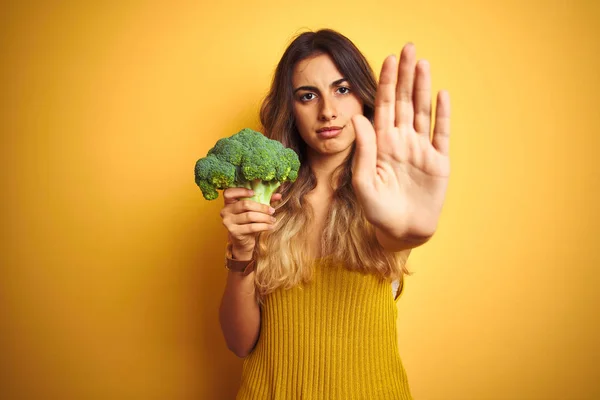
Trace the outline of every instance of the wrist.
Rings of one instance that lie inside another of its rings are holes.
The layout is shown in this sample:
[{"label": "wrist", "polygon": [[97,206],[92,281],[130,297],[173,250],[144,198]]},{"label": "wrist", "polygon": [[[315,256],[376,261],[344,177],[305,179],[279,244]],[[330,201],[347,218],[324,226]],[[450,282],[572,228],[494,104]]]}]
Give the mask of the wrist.
[{"label": "wrist", "polygon": [[225,262],[225,266],[230,272],[241,273],[242,276],[246,276],[253,272],[256,262],[253,251],[244,250],[236,249],[232,248],[231,243],[228,243],[226,253]]},{"label": "wrist", "polygon": [[413,236],[405,234],[394,234],[386,231],[380,228],[376,228],[375,235],[380,245],[387,251],[396,252],[412,249],[422,245],[432,238],[432,236]]},{"label": "wrist", "polygon": [[231,258],[242,261],[247,261],[252,259],[254,253],[253,249],[247,249],[241,248],[231,247]]}]

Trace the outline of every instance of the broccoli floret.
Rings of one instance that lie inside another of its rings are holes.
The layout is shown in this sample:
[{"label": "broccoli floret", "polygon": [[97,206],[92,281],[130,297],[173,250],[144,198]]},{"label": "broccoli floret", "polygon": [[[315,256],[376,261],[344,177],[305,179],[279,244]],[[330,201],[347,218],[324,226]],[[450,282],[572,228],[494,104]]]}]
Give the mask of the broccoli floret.
[{"label": "broccoli floret", "polygon": [[195,180],[206,200],[214,200],[219,196],[217,191],[231,187],[245,187],[254,191],[254,196],[249,199],[269,205],[271,197],[283,181],[289,181],[293,182],[297,179],[300,163],[298,156],[292,149],[286,148],[278,141],[269,139],[261,133],[246,128],[228,138],[219,139],[213,148],[209,150],[207,156],[198,160],[195,166]]},{"label": "broccoli floret", "polygon": [[195,181],[202,191],[206,199],[212,200],[217,198],[218,196],[216,189],[224,189],[232,186],[236,180],[236,167],[233,165],[217,157],[213,154],[209,154],[208,156],[197,161],[195,168]]}]

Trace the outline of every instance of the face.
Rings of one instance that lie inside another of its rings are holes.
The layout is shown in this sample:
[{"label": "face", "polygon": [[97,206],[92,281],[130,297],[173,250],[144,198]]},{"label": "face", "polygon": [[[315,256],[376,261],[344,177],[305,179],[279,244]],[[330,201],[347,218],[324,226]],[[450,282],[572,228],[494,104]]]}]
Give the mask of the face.
[{"label": "face", "polygon": [[351,119],[354,115],[363,113],[363,103],[354,93],[350,84],[340,72],[329,55],[321,54],[301,61],[295,66],[292,79],[294,94],[293,108],[296,126],[302,138],[306,144],[309,157],[314,156],[328,156],[339,155],[343,157],[347,156],[351,150],[355,139],[355,134]]}]

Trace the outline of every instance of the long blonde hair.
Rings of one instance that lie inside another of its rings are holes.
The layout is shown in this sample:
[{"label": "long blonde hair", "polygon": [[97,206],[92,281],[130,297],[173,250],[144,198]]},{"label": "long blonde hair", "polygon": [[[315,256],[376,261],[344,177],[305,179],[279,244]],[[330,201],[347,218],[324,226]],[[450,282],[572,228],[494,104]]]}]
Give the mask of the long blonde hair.
[{"label": "long blonde hair", "polygon": [[[305,32],[296,37],[288,47],[277,67],[271,88],[261,107],[260,116],[264,132],[268,137],[279,141],[299,154],[301,165],[297,180],[293,183],[283,183],[279,191],[282,195],[281,202],[277,205],[275,215],[277,221],[273,230],[260,233],[255,251],[257,259],[255,278],[257,300],[261,303],[265,296],[279,288],[288,289],[297,285],[311,282],[314,259],[309,247],[310,228],[315,217],[312,209],[305,196],[316,187],[316,177],[306,161],[306,145],[301,139],[293,118],[292,74],[296,63],[314,54],[325,53],[330,55],[339,70],[352,86],[354,91],[363,103],[363,114],[372,121],[374,114],[374,101],[377,85],[373,72],[365,58],[349,39],[334,31],[326,29],[315,32]],[[402,281],[404,275],[410,274],[405,266],[410,250],[395,253],[384,250],[376,239],[374,226],[368,222],[353,190],[352,183],[352,160],[354,153],[354,145],[347,159],[335,171],[332,184],[335,189],[323,232],[319,257],[326,257],[335,263],[342,263],[346,268],[363,272],[376,274],[385,279]]]}]

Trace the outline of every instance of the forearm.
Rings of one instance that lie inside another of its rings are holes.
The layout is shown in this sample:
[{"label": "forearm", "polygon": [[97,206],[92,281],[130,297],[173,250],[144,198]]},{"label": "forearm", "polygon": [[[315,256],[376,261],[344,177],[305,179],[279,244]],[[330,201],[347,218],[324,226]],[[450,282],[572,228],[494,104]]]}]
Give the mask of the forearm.
[{"label": "forearm", "polygon": [[381,246],[386,250],[392,252],[397,252],[410,249],[415,248],[422,245],[428,241],[432,236],[422,237],[415,237],[404,235],[396,236],[378,227],[376,229],[376,237]]},{"label": "forearm", "polygon": [[[239,357],[245,357],[251,352],[255,345],[260,333],[260,308],[255,299],[254,272],[244,276],[240,273],[228,271],[226,287],[222,299],[219,312],[220,325],[228,347],[233,352]],[[251,258],[251,254],[241,254],[234,251],[233,254],[234,258],[241,260],[247,260]]]}]

